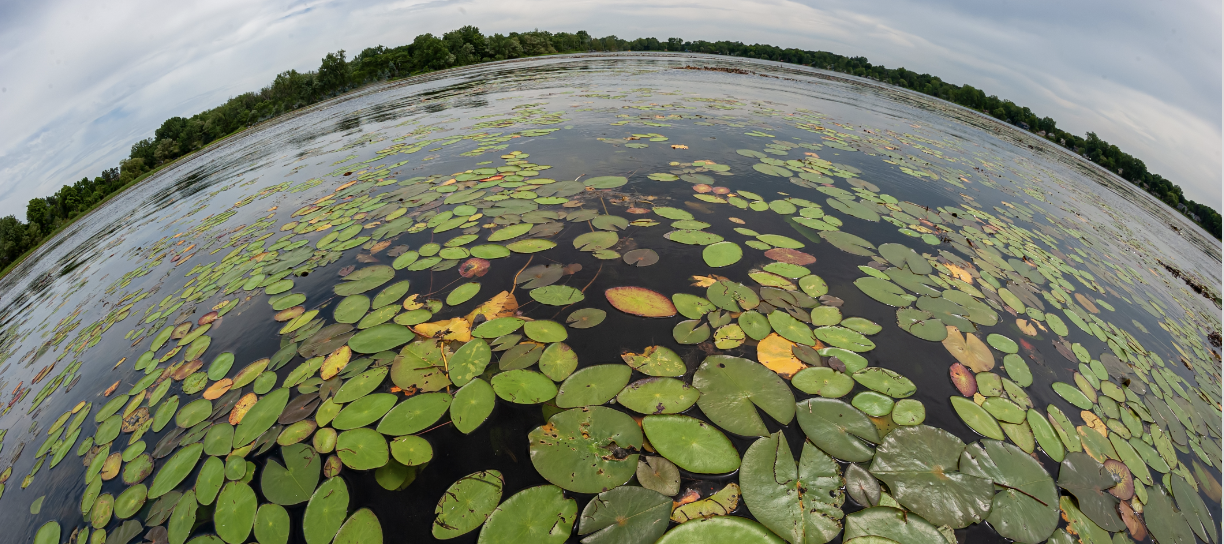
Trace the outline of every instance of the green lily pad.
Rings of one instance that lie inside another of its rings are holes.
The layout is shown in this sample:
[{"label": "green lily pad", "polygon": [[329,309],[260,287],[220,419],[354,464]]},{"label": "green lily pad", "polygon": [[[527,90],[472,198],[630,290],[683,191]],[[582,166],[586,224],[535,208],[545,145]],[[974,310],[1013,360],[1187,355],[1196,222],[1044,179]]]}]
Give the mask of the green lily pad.
[{"label": "green lily pad", "polygon": [[948,544],[949,540],[932,524],[916,514],[887,506],[877,506],[846,515],[843,542],[859,544],[861,539],[868,539],[873,537],[885,539],[880,541],[862,540],[862,544],[885,544],[889,542],[921,544]]},{"label": "green lily pad", "polygon": [[[629,382],[632,372],[629,367],[617,364],[605,364],[587,367],[575,372],[564,381],[556,394],[556,405],[561,408],[572,408],[604,404],[616,396]],[[497,377],[493,377],[495,390]]]},{"label": "green lily pad", "polygon": [[515,544],[525,542],[540,544],[561,544],[569,538],[577,511],[577,503],[572,499],[566,498],[560,488],[549,484],[526,489],[517,493],[496,508],[488,517],[478,539],[478,544]]},{"label": "green lily pad", "polygon": [[823,342],[835,347],[858,353],[869,351],[875,348],[875,343],[858,332],[839,326],[827,326],[814,329],[813,333],[815,337]]},{"label": "green lily pad", "polygon": [[381,525],[376,515],[366,507],[355,512],[341,527],[334,539],[334,544],[383,544],[383,535]]},{"label": "green lily pad", "polygon": [[233,444],[235,448],[246,446],[268,430],[276,422],[288,403],[290,393],[288,389],[282,388],[270,392],[254,404],[235,429],[234,440]]},{"label": "green lily pad", "polygon": [[891,416],[893,420],[897,425],[906,426],[912,426],[921,424],[925,421],[926,413],[925,407],[920,401],[913,399],[902,399],[897,401],[893,408]]},{"label": "green lily pad", "polygon": [[255,492],[245,483],[238,481],[233,481],[226,484],[218,497],[214,514],[215,527],[219,537],[229,544],[242,544],[250,534],[256,517],[258,501]]},{"label": "green lily pad", "polygon": [[504,480],[500,472],[492,470],[470,474],[453,483],[440,499],[435,510],[436,517],[432,527],[432,535],[436,538],[442,540],[458,537],[480,527],[497,506],[502,495]]},{"label": "green lily pad", "polygon": [[687,370],[682,358],[672,350],[664,346],[649,346],[640,354],[628,353],[622,354],[622,359],[632,368],[649,376],[664,376],[673,377],[683,375]]},{"label": "green lily pad", "polygon": [[630,452],[640,449],[642,442],[641,430],[633,419],[622,412],[598,406],[588,406],[564,411],[552,416],[546,425],[537,428],[528,435],[530,456],[534,467],[548,481],[567,490],[582,493],[596,493],[620,486],[635,475],[639,454]]},{"label": "green lily pad", "polygon": [[728,438],[715,427],[692,417],[680,415],[653,415],[643,418],[642,427],[648,440],[660,454],[681,468],[691,472],[702,474],[719,474],[731,472],[740,467],[740,456]]},{"label": "green lily pad", "polygon": [[572,312],[566,319],[566,323],[570,328],[583,329],[594,327],[603,322],[607,315],[604,310],[593,308],[584,308]]},{"label": "green lily pad", "polygon": [[990,513],[986,520],[1004,537],[1027,544],[1037,544],[1044,541],[1053,533],[1059,522],[1058,493],[1053,481],[1039,462],[1019,448],[1007,443],[993,440],[984,440],[979,443],[968,446],[960,459],[959,468],[962,473],[989,479],[999,486],[993,498]]},{"label": "green lily pad", "polygon": [[392,267],[384,265],[373,265],[355,271],[344,277],[342,282],[332,287],[335,294],[342,296],[349,296],[363,293],[371,290],[393,279],[395,275],[395,271]]},{"label": "green lily pad", "polygon": [[391,441],[389,448],[392,458],[406,466],[418,466],[429,462],[433,456],[433,447],[425,438],[414,435],[408,435],[399,437]]},{"label": "green lily pad", "polygon": [[306,507],[301,528],[305,539],[308,544],[330,544],[346,519],[349,502],[349,492],[343,479],[333,477],[325,481],[312,494]]},{"label": "green lily pad", "polygon": [[485,371],[492,357],[492,352],[486,341],[476,337],[464,344],[451,357],[447,364],[449,378],[456,386],[462,386]]},{"label": "green lily pad", "polygon": [[260,544],[287,544],[290,532],[291,522],[288,512],[281,506],[277,504],[263,504],[258,507],[253,526],[253,532],[256,539]]},{"label": "green lily pad", "polygon": [[[375,429],[380,433],[391,436],[400,436],[418,433],[435,424],[446,413],[452,402],[451,396],[443,392],[418,394],[401,402],[384,415]],[[342,430],[338,425],[332,425]]]},{"label": "green lily pad", "polygon": [[723,241],[705,246],[702,253],[703,258],[706,264],[713,268],[718,268],[728,266],[736,263],[743,257],[743,251],[735,242]]},{"label": "green lily pad", "polygon": [[1173,498],[1169,496],[1162,486],[1155,486],[1148,491],[1148,501],[1144,509],[1143,518],[1150,533],[1154,540],[1163,544],[1171,543],[1182,544],[1189,544],[1196,541],[1193,531],[1185,516],[1191,512],[1179,511],[1174,508]]},{"label": "green lily pad", "polygon": [[477,378],[471,381],[457,391],[450,406],[451,417],[456,429],[465,434],[469,434],[482,424],[491,413],[496,403],[494,390],[487,381]]},{"label": "green lily pad", "polygon": [[1065,400],[1078,408],[1082,410],[1088,410],[1092,408],[1093,404],[1078,388],[1062,382],[1054,382],[1051,386],[1056,393]]},{"label": "green lily pad", "polygon": [[541,373],[532,370],[518,369],[500,373],[493,377],[491,385],[497,396],[509,402],[520,404],[536,404],[548,401],[556,397],[558,392],[556,384]]},{"label": "green lily pad", "polygon": [[1058,486],[1068,491],[1076,497],[1080,510],[1091,520],[1100,527],[1108,531],[1120,531],[1126,528],[1118,512],[1118,499],[1107,491],[1117,483],[1111,473],[1100,463],[1085,453],[1073,452],[1068,454],[1061,464],[1058,477]]},{"label": "green lily pad", "polygon": [[[61,527],[58,522],[51,520],[40,526],[35,535],[33,540],[34,544],[61,544]],[[666,527],[666,521],[663,526]]]},{"label": "green lily pad", "polygon": [[853,388],[856,382],[849,376],[828,367],[811,367],[800,371],[792,377],[791,384],[803,392],[827,398],[837,398],[847,395]]},{"label": "green lily pad", "polygon": [[907,378],[891,370],[880,367],[868,367],[852,373],[853,379],[867,388],[894,398],[905,398],[913,395],[916,391],[916,386]]},{"label": "green lily pad", "polygon": [[446,298],[446,304],[450,306],[456,306],[460,305],[474,297],[480,291],[481,285],[476,282],[470,282],[461,285],[450,292]]},{"label": "green lily pad", "polygon": [[642,414],[665,414],[680,413],[686,410],[696,403],[701,394],[695,388],[680,380],[672,378],[649,378],[632,383],[625,387],[616,397],[618,404]]},{"label": "green lily pad", "polygon": [[829,542],[841,532],[841,506],[844,501],[843,482],[837,463],[810,443],[804,442],[800,462],[796,464],[785,436],[780,431],[755,441],[745,454],[739,475],[744,501],[757,520],[792,543]]},{"label": "green lily pad", "polygon": [[531,290],[529,293],[532,299],[543,304],[558,306],[566,306],[580,302],[586,298],[581,291],[575,288],[564,285],[551,285]]},{"label": "green lily pad", "polygon": [[667,530],[673,502],[666,496],[646,488],[633,486],[621,486],[601,493],[587,503],[579,520],[579,535],[590,535],[583,539],[583,544],[652,544]]},{"label": "green lily pad", "polygon": [[387,441],[382,434],[372,429],[364,428],[358,428],[341,432],[337,439],[336,451],[340,459],[347,467],[357,470],[368,470],[378,468],[386,464],[389,459],[389,453]]},{"label": "green lily pad", "polygon": [[781,544],[785,542],[768,529],[756,522],[745,518],[733,516],[716,516],[684,523],[665,533],[655,544]]},{"label": "green lily pad", "polygon": [[194,526],[199,505],[194,491],[188,490],[178,500],[167,524],[168,539],[171,544],[184,544]]},{"label": "green lily pad", "polygon": [[776,332],[781,336],[792,342],[809,346],[813,346],[816,342],[812,334],[812,330],[805,324],[788,313],[781,310],[775,310],[768,315],[768,320],[772,330]]},{"label": "green lily pad", "polygon": [[547,345],[539,359],[539,367],[541,372],[554,381],[561,381],[569,377],[577,367],[578,361],[576,353],[566,343],[559,342]]},{"label": "green lily pad", "polygon": [[992,333],[987,336],[986,341],[992,347],[1004,353],[1010,354],[1014,354],[1018,352],[1019,347],[1014,340],[1002,335]]},{"label": "green lily pad", "polygon": [[538,342],[549,343],[565,341],[568,337],[568,333],[563,325],[551,320],[536,320],[527,322],[523,326],[524,333],[527,337]]},{"label": "green lily pad", "polygon": [[962,528],[979,521],[990,512],[993,491],[990,479],[954,471],[966,445],[947,431],[924,425],[897,429],[887,435],[878,447],[869,471],[888,485],[898,503],[932,522],[956,528]]},{"label": "green lily pad", "polygon": [[873,450],[866,442],[874,444],[880,441],[878,430],[868,417],[851,405],[837,399],[813,398],[799,402],[797,408],[797,420],[808,439],[825,452],[843,461],[860,462],[871,460],[874,454]]},{"label": "green lily pad", "polygon": [[225,482],[225,463],[220,457],[208,457],[203,463],[198,474],[194,488],[197,499],[201,505],[212,505]]},{"label": "green lily pad", "polygon": [[782,424],[789,424],[795,415],[794,397],[786,383],[775,373],[757,362],[735,357],[716,355],[705,359],[694,374],[692,384],[702,393],[697,404],[709,419],[723,429],[736,434],[747,436],[764,436],[769,432],[757,411],[758,407]]},{"label": "green lily pad", "polygon": [[506,245],[505,248],[515,253],[528,254],[547,250],[556,246],[555,242],[545,239],[524,239]]},{"label": "green lily pad", "polygon": [[147,499],[147,487],[142,484],[130,486],[116,497],[113,510],[115,517],[122,519],[130,518],[138,512],[144,505]]},{"label": "green lily pad", "polygon": [[688,320],[677,323],[672,332],[673,337],[677,343],[685,345],[695,345],[710,339],[711,333],[709,325],[697,320]]},{"label": "green lily pad", "polygon": [[377,393],[367,395],[345,406],[334,418],[331,423],[336,430],[343,431],[369,425],[380,418],[395,406],[398,399],[397,395],[388,393]]},{"label": "green lily pad", "polygon": [[149,488],[148,499],[155,499],[173,490],[193,471],[203,451],[203,444],[197,442],[183,447],[165,462],[155,476],[152,484]]},{"label": "green lily pad", "polygon": [[367,370],[345,382],[335,394],[331,400],[337,404],[346,404],[365,396],[379,387],[388,373],[388,368],[380,367]]},{"label": "green lily pad", "polygon": [[480,324],[472,330],[472,335],[479,338],[496,338],[513,332],[519,329],[525,321],[516,317],[503,317],[490,320]]},{"label": "green lily pad", "polygon": [[943,322],[929,311],[911,308],[902,308],[897,311],[897,323],[900,328],[921,339],[936,342],[941,342],[948,337],[948,332]]},{"label": "green lily pad", "polygon": [[274,459],[269,459],[262,470],[261,483],[261,491],[266,499],[278,505],[289,506],[308,501],[318,483],[322,467],[322,462],[318,455],[310,446],[302,444],[281,447],[281,453],[285,462],[283,466]]},{"label": "green lily pad", "polygon": [[348,342],[349,347],[355,352],[365,354],[382,352],[402,345],[414,339],[415,335],[412,330],[404,326],[389,323],[385,323],[362,330],[350,338]]},{"label": "green lily pad", "polygon": [[884,395],[871,391],[864,391],[855,395],[851,402],[853,406],[869,416],[876,417],[882,417],[888,415],[892,410],[894,403],[892,399]]},{"label": "green lily pad", "polygon": [[962,397],[950,397],[954,409],[963,422],[976,432],[984,436],[998,440],[1004,440],[1005,437],[1002,430],[993,416],[983,408],[969,399]]}]

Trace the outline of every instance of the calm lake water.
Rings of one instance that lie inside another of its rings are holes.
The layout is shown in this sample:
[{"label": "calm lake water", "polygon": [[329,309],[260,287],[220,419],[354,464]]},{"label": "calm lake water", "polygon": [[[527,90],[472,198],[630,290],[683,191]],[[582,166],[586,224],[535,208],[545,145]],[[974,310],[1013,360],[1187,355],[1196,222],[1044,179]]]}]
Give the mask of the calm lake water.
[{"label": "calm lake water", "polygon": [[[600,528],[599,542],[652,542],[667,528],[672,542],[767,540],[796,517],[812,542],[871,534],[917,542],[943,536],[960,542],[1065,541],[1064,527],[1093,542],[1218,540],[1220,513],[1220,385],[1219,308],[1165,268],[1219,289],[1221,245],[1148,196],[1048,142],[945,102],[861,80],[793,66],[704,56],[583,55],[490,64],[379,85],[256,127],[154,177],[71,227],[0,284],[0,472],[0,540],[50,542],[135,542],[260,543],[369,541],[374,526],[389,540],[432,541],[438,503],[467,474],[499,470],[503,507],[457,542],[578,541]],[[294,481],[346,487],[347,503],[292,489],[279,466],[293,455],[311,460]],[[768,436],[785,437],[803,480],[758,477],[774,460]],[[600,522],[595,492],[623,484],[655,490],[600,498],[614,512],[638,514],[626,529]],[[245,458],[232,462],[220,499],[177,502],[190,488],[203,497],[224,481],[203,458]],[[633,468],[648,455],[674,471],[652,481]],[[972,462],[980,439],[994,473]],[[760,521],[721,527],[715,513]],[[324,437],[329,426],[341,434],[334,452]],[[1071,473],[1097,470],[1095,485]],[[302,527],[308,507],[321,525]],[[203,444],[199,462],[180,462]],[[632,357],[656,345],[655,359]],[[719,368],[719,355],[743,359]]]}]

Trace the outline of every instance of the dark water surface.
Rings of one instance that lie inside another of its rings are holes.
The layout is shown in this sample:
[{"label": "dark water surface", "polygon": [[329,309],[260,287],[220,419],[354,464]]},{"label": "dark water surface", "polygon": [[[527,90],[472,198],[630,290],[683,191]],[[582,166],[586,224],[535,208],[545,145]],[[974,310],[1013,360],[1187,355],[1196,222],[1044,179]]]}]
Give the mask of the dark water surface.
[{"label": "dark water surface", "polygon": [[[659,345],[675,351],[688,369],[679,379],[691,384],[707,354],[760,360],[756,340],[679,343],[672,330],[684,317],[647,318],[617,310],[603,294],[611,287],[634,286],[663,294],[707,295],[704,284],[723,278],[761,293],[763,283],[802,293],[802,281],[783,277],[774,246],[791,246],[829,288],[791,313],[807,321],[813,303],[879,324],[865,361],[908,378],[927,413],[923,425],[944,430],[968,444],[983,438],[952,409],[950,398],[963,396],[949,378],[950,355],[942,325],[956,323],[985,342],[992,333],[1014,341],[1032,384],[1004,395],[1044,421],[1053,405],[1084,433],[1099,423],[1126,442],[1131,436],[1163,454],[1144,468],[1153,478],[1133,504],[1141,507],[1166,488],[1194,487],[1217,528],[1220,518],[1220,348],[1207,335],[1220,330],[1220,308],[1168,272],[1166,265],[1209,286],[1220,286],[1220,247],[1179,216],[1169,218],[1152,199],[1038,138],[928,97],[798,68],[708,56],[563,56],[479,66],[374,87],[257,128],[152,178],[81,221],[4,280],[0,301],[0,388],[6,408],[0,420],[0,518],[4,542],[29,542],[44,523],[58,521],[63,542],[91,522],[81,514],[92,442],[103,406],[128,392],[135,401],[118,413],[151,417],[175,394],[182,407],[246,367],[335,322],[336,285],[356,269],[396,264],[393,277],[363,293],[371,298],[395,281],[410,280],[408,295],[437,301],[430,323],[463,318],[500,292],[513,292],[521,318],[562,322],[578,308],[602,309],[607,318],[593,328],[565,328],[580,369],[597,364],[624,365],[621,354]],[[392,492],[369,470],[341,469],[350,497],[347,514],[369,507],[388,541],[429,541],[435,506],[451,484],[473,472],[495,469],[505,478],[503,501],[525,488],[550,484],[533,466],[527,435],[560,410],[554,403],[515,404],[503,389],[488,420],[466,435],[445,415],[423,433],[434,453],[409,486]],[[966,292],[993,318],[977,321],[927,314],[886,305],[855,284],[857,279],[907,273],[928,285],[901,283],[913,295]],[[480,235],[465,250],[487,243],[488,234],[524,220],[548,231],[496,242],[513,250],[476,277],[461,276],[473,263],[464,250],[419,271],[396,256],[467,234]],[[196,328],[215,312],[199,375],[183,380],[170,375],[186,361],[172,339],[141,361],[159,333],[180,323]],[[555,284],[573,287],[585,298],[573,304],[538,303],[514,278],[540,264],[571,265]],[[1057,481],[1061,458],[1023,422],[1007,434]],[[302,310],[320,312],[298,331],[283,334],[270,303],[293,292],[303,294]],[[1180,542],[1198,519],[1193,500],[1179,494],[1175,503],[1186,521],[1156,523],[1146,540]],[[744,256],[728,266],[708,267],[706,244],[674,241],[687,235],[735,242]],[[739,473],[703,474],[681,471],[681,487],[703,498],[739,479]],[[1076,388],[1078,372],[1084,393],[1107,399],[1102,380],[1125,402],[1098,401],[1084,412],[1051,388],[1058,381]],[[172,420],[162,431],[119,432],[111,454],[142,440],[150,454],[177,428]],[[1007,542],[990,523],[945,530],[960,542]],[[1054,489],[1071,508],[1072,530],[1100,537],[1074,491]],[[782,431],[797,458],[806,437],[796,421],[781,422],[758,411],[769,432]],[[265,459],[282,459],[275,446],[246,456],[256,468],[250,484],[261,504]],[[1139,469],[1126,454],[1089,447],[1088,454],[1129,475]],[[143,524],[130,540],[159,540],[150,500],[131,518]],[[400,365],[400,342],[379,353],[353,354],[353,364]],[[210,505],[200,507],[192,538],[217,543]],[[291,542],[311,542],[300,528],[307,503],[288,505]],[[594,231],[614,233],[608,247],[580,251],[574,239]],[[935,429],[898,427],[888,415],[872,419],[881,434],[903,430],[927,440]],[[993,375],[1023,382],[1003,361],[1007,345],[992,343]],[[657,264],[630,266],[621,256],[642,247],[657,252]],[[454,305],[444,303],[453,288],[478,281],[477,295]],[[277,388],[307,359],[299,352],[275,371]],[[531,254],[512,243],[529,238],[552,240],[557,247]],[[291,388],[293,397],[340,385],[316,378]],[[233,354],[232,368],[205,379],[203,374],[221,353]],[[908,246],[920,264],[897,263],[887,243]],[[725,433],[742,457],[760,437]],[[871,243],[867,251],[848,252],[839,231]],[[121,470],[100,489],[116,497],[126,489]],[[839,367],[826,353],[789,366]],[[830,524],[866,507],[847,497]],[[407,383],[386,379],[376,392],[412,393]],[[599,222],[603,214],[641,222],[618,229]],[[1137,525],[1116,532],[1113,543],[1149,533]],[[580,514],[594,494],[566,491]],[[1025,523],[1052,525],[1056,503],[1048,509]],[[215,399],[213,405],[253,392],[255,383]],[[142,484],[150,487],[169,457],[162,455]],[[496,351],[482,379],[493,379],[504,352]],[[892,489],[911,517],[924,508]],[[922,332],[909,333],[898,324],[917,314]],[[753,519],[751,495],[732,514]],[[483,217],[449,223],[434,218],[457,213]],[[723,426],[694,405],[685,415]],[[186,492],[196,481],[199,465],[175,489]],[[468,338],[450,337],[447,361]],[[841,399],[848,403],[869,389],[861,383]],[[255,278],[269,268],[291,281]],[[74,415],[82,413],[79,437],[69,436]],[[114,543],[122,519],[103,526]],[[172,380],[163,397],[148,398],[164,380]],[[1139,428],[1122,420],[1153,413]],[[557,524],[552,538],[564,542],[567,528]],[[817,397],[790,386],[797,401]],[[478,529],[455,540],[476,542]],[[209,419],[225,425],[228,409]],[[401,294],[390,305],[410,309]],[[613,401],[611,408],[643,418]]]}]

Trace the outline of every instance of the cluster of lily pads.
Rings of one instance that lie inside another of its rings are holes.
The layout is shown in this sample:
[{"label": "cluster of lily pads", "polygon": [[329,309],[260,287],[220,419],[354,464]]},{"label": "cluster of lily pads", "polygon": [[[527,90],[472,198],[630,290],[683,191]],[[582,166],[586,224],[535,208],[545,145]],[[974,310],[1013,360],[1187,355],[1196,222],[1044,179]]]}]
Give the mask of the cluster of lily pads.
[{"label": "cluster of lily pads", "polygon": [[[46,462],[51,469],[74,451],[86,467],[80,509],[84,521],[48,520],[33,537],[37,544],[126,544],[141,535],[155,544],[283,544],[297,534],[309,544],[370,544],[385,539],[375,512],[352,502],[345,471],[371,471],[381,487],[406,494],[435,456],[430,432],[478,433],[501,404],[540,405],[543,423],[528,433],[530,464],[548,484],[508,490],[505,476],[493,468],[466,475],[437,497],[431,536],[444,540],[479,531],[478,542],[638,542],[956,543],[955,531],[983,522],[1017,542],[1123,542],[1151,535],[1158,543],[1217,541],[1216,522],[1199,491],[1219,502],[1220,417],[1219,363],[1188,328],[1167,317],[1161,324],[1183,340],[1173,345],[1199,381],[1191,384],[1134,334],[1098,316],[1124,290],[1155,316],[1167,315],[1157,298],[1143,298],[1142,277],[1117,266],[1087,270],[1088,252],[1067,250],[1068,227],[1025,229],[1039,206],[1005,202],[991,213],[966,194],[962,206],[927,207],[884,194],[855,167],[822,159],[817,152],[875,149],[919,178],[943,179],[961,189],[973,174],[916,162],[857,131],[802,111],[789,123],[822,136],[821,144],[782,140],[759,128],[745,134],[772,142],[736,154],[760,161],[741,172],[712,160],[672,161],[668,172],[553,180],[521,150],[455,174],[393,179],[400,162],[365,167],[342,164],[327,181],[300,190],[312,198],[285,218],[272,214],[228,232],[228,244],[211,247],[229,210],[144,250],[150,260],[121,281],[129,282],[162,265],[229,251],[214,262],[196,262],[181,290],[147,307],[141,323],[124,337],[143,349],[126,368],[137,372],[133,386],[105,391],[106,402],[79,402],[50,425],[23,488]],[[939,407],[917,400],[918,386],[871,354],[885,325],[857,316],[818,273],[817,259],[861,261],[855,286],[873,302],[896,308],[896,327],[947,350],[947,360],[922,362],[924,371],[946,367],[956,394]],[[208,350],[228,315],[249,300],[267,301],[281,345],[265,357]],[[573,332],[632,317],[666,323],[674,343],[636,344],[614,359],[565,343]],[[667,294],[638,281],[599,282],[605,267],[648,267],[687,247],[693,248],[689,289]],[[73,347],[80,354],[153,293],[125,293],[103,324],[79,336]],[[981,439],[968,444],[951,432],[925,424],[928,410],[949,408]],[[912,243],[873,243],[848,231],[882,220]],[[366,163],[461,141],[445,138],[391,146]],[[340,276],[322,298],[295,291],[310,273]],[[1075,367],[1069,378],[1035,346],[1045,339]],[[712,490],[685,489],[685,481],[735,473],[733,480]],[[629,150],[669,139],[652,131],[623,138]],[[183,304],[208,301],[210,310],[194,320],[176,319]],[[235,209],[297,187],[285,184],[241,200]],[[530,107],[522,118],[554,123],[561,118]],[[1068,416],[1045,390],[1082,412]],[[103,488],[118,477],[126,487],[115,495]],[[329,268],[355,251],[356,264]],[[476,128],[504,127],[519,121],[497,120]],[[1056,475],[1046,471],[1041,455],[1059,465]],[[92,417],[96,430],[82,439],[82,426]]]}]

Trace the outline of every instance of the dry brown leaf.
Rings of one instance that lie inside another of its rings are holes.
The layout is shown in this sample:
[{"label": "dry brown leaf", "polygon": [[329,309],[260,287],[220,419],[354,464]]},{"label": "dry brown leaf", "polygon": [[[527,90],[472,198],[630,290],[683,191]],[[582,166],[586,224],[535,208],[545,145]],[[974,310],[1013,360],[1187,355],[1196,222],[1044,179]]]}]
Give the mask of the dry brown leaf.
[{"label": "dry brown leaf", "polygon": [[429,338],[440,338],[444,340],[451,341],[467,342],[471,340],[471,329],[470,322],[460,316],[449,320],[418,324],[411,329],[417,334]]}]

